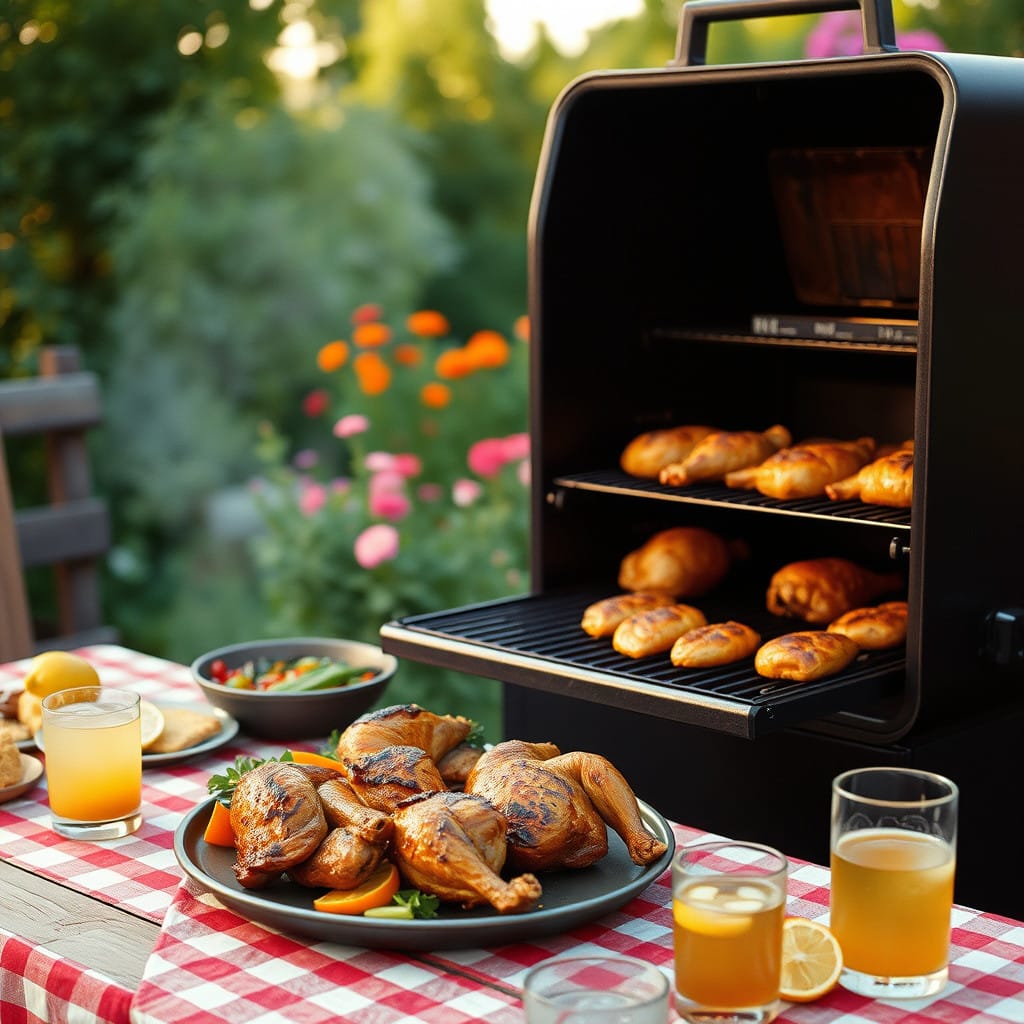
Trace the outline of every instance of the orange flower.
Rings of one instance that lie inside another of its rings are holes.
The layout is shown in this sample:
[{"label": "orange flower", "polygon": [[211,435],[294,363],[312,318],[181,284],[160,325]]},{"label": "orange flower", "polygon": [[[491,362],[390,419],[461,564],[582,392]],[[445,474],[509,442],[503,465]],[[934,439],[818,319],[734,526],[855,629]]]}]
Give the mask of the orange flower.
[{"label": "orange flower", "polygon": [[323,346],[317,354],[317,365],[324,372],[331,372],[340,368],[347,362],[349,354],[349,345],[343,340],[335,340]]},{"label": "orange flower", "polygon": [[412,334],[422,337],[440,337],[446,335],[450,332],[450,325],[445,315],[433,310],[421,310],[411,314],[407,319],[406,324],[407,328]]},{"label": "orange flower", "polygon": [[418,346],[411,344],[400,344],[394,349],[393,354],[396,363],[405,366],[417,366],[422,363],[424,356],[422,351]]},{"label": "orange flower", "polygon": [[353,343],[359,347],[366,348],[378,347],[385,344],[390,340],[392,335],[391,328],[381,322],[369,322],[360,324],[353,329]]},{"label": "orange flower", "polygon": [[366,303],[357,307],[353,312],[351,316],[351,322],[354,324],[361,324],[370,322],[380,320],[383,314],[383,311],[380,305],[375,303]]},{"label": "orange flower", "polygon": [[469,339],[465,347],[469,359],[475,368],[496,368],[505,364],[509,357],[509,351],[508,344],[504,337],[494,330],[482,330],[474,333]]},{"label": "orange flower", "polygon": [[516,319],[513,328],[513,332],[517,338],[525,342],[530,341],[530,323],[527,315],[522,315]]},{"label": "orange flower", "polygon": [[451,393],[450,389],[447,385],[437,382],[430,382],[423,386],[421,390],[421,400],[424,405],[430,408],[438,409],[443,408],[448,405],[451,399]]},{"label": "orange flower", "polygon": [[466,348],[456,348],[447,350],[439,355],[435,363],[435,372],[443,379],[457,379],[469,375],[475,368],[467,353]]},{"label": "orange flower", "polygon": [[365,352],[356,356],[353,362],[353,367],[358,378],[361,390],[368,396],[373,396],[381,394],[387,390],[391,381],[391,369],[375,352]]}]

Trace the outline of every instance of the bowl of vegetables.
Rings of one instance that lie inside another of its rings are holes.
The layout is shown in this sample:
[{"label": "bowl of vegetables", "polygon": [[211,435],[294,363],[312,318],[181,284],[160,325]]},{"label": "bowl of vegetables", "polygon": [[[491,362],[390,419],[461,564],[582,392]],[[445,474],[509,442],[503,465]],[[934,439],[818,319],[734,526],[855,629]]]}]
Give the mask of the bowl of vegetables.
[{"label": "bowl of vegetables", "polygon": [[379,700],[397,667],[397,659],[371,644],[342,639],[301,637],[236,643],[207,652],[194,660],[190,671],[210,703],[237,719],[243,731],[252,736],[278,740],[293,740],[328,736],[334,729],[342,729]]}]

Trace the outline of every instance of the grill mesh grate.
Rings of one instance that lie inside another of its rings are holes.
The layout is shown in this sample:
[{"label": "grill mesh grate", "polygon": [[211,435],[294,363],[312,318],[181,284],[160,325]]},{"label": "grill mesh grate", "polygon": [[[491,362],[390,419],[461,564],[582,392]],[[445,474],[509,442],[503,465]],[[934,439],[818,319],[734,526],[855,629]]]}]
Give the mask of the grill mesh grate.
[{"label": "grill mesh grate", "polygon": [[[445,645],[444,665],[549,690],[565,690],[567,677],[577,691],[580,681],[594,683],[602,695],[591,698],[606,701],[611,691],[622,689],[619,706],[644,705],[643,710],[670,718],[750,736],[766,728],[792,724],[889,696],[902,680],[904,661],[903,650],[863,653],[846,672],[831,679],[801,684],[764,679],[753,670],[753,658],[715,669],[693,670],[674,667],[666,654],[635,660],[616,653],[609,639],[594,639],[582,632],[579,623],[586,605],[608,594],[536,595],[403,619],[384,628],[385,649],[400,655],[408,648],[432,647],[438,639]],[[743,619],[768,639],[801,626],[764,613],[744,615]],[[451,641],[467,642],[473,648],[453,657]],[[714,609],[704,608],[711,622]]]}]

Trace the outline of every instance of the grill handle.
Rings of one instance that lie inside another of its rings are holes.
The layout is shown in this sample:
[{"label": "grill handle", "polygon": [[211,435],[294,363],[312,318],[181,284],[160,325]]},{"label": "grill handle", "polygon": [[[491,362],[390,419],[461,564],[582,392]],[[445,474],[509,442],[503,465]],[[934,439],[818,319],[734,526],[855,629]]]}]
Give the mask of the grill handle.
[{"label": "grill handle", "polygon": [[682,5],[675,56],[670,66],[702,66],[706,64],[708,26],[713,22],[745,20],[751,18],[820,13],[859,9],[862,14],[864,43],[864,53],[879,53],[897,50],[891,0],[690,0]]}]

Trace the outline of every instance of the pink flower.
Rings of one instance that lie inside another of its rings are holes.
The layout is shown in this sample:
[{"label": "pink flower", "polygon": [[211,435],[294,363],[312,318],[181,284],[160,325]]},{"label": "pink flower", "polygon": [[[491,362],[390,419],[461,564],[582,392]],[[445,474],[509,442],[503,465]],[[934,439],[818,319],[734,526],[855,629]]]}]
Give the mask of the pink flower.
[{"label": "pink flower", "polygon": [[948,49],[944,41],[934,33],[926,29],[910,30],[905,33],[897,33],[897,43],[901,51],[918,50],[944,52]]},{"label": "pink flower", "polygon": [[368,499],[369,509],[372,515],[398,522],[410,513],[412,506],[410,500],[403,492],[386,490],[370,494]]},{"label": "pink flower", "polygon": [[519,433],[507,436],[503,439],[504,451],[506,461],[511,462],[527,458],[530,452],[530,442],[528,433]]},{"label": "pink flower", "polygon": [[332,480],[330,487],[332,493],[337,494],[346,494],[351,490],[352,482],[349,478],[341,477]]},{"label": "pink flower", "polygon": [[317,452],[311,449],[302,449],[295,454],[293,458],[293,463],[297,469],[309,469],[316,465],[318,461],[318,456]]},{"label": "pink flower", "polygon": [[358,564],[365,569],[374,569],[383,562],[392,560],[397,556],[399,549],[399,534],[395,527],[385,524],[375,524],[364,529],[356,538],[353,547],[353,554]]},{"label": "pink flower", "polygon": [[524,459],[517,468],[517,477],[520,483],[525,487],[529,487],[531,482],[531,467],[528,459]]},{"label": "pink flower", "polygon": [[443,495],[443,490],[440,484],[434,483],[423,483],[417,489],[417,496],[421,501],[429,503],[439,501]]},{"label": "pink flower", "polygon": [[327,500],[327,491],[322,485],[315,483],[307,483],[303,488],[299,498],[299,507],[302,513],[307,516],[312,516],[322,508]]},{"label": "pink flower", "polygon": [[364,461],[365,468],[373,473],[388,470],[394,470],[395,456],[390,453],[381,451],[369,452]]},{"label": "pink flower", "polygon": [[322,414],[327,408],[329,404],[329,396],[326,390],[322,389],[315,389],[307,394],[303,400],[303,410],[306,416],[314,418]]},{"label": "pink flower", "polygon": [[[805,48],[805,56],[817,58],[860,55],[863,51],[862,17],[858,11],[832,11],[822,15],[807,37]],[[896,43],[900,50],[919,50],[944,51],[948,48],[938,36],[927,30],[914,30],[906,33],[896,33]]]},{"label": "pink flower", "polygon": [[452,499],[456,506],[467,507],[473,504],[480,496],[482,492],[481,485],[476,481],[464,478],[460,478],[454,482],[452,489]]},{"label": "pink flower", "polygon": [[402,492],[405,487],[405,478],[399,473],[392,469],[378,471],[370,477],[368,488],[370,495],[387,492]]},{"label": "pink flower", "polygon": [[506,461],[504,440],[497,438],[479,440],[471,446],[467,455],[467,461],[470,469],[476,474],[485,478],[490,478],[498,475]]},{"label": "pink flower", "polygon": [[394,455],[394,463],[393,468],[405,477],[417,477],[422,470],[422,464],[420,458],[414,454],[410,453],[403,453]]},{"label": "pink flower", "polygon": [[341,438],[348,438],[363,433],[369,429],[370,423],[366,416],[359,414],[349,414],[338,419],[332,429],[334,436]]}]

